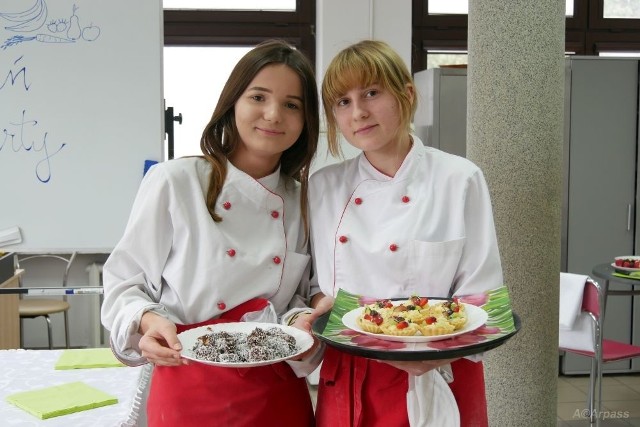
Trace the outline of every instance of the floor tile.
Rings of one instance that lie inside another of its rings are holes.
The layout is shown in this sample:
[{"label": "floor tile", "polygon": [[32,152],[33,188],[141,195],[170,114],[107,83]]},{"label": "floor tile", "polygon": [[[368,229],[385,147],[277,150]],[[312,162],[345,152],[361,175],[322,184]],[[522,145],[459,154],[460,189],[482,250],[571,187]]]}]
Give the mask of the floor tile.
[{"label": "floor tile", "polygon": [[606,384],[602,386],[602,397],[603,401],[610,401],[631,400],[640,401],[640,393],[625,385],[606,385]]},{"label": "floor tile", "polygon": [[557,386],[558,398],[558,402],[586,402],[587,397],[587,393],[579,388],[569,383],[559,381]]},{"label": "floor tile", "polygon": [[[590,382],[590,376],[562,376],[561,378],[568,383],[580,387],[587,388]],[[609,376],[605,375],[602,379],[603,385],[615,385],[620,384],[619,377],[615,376]]]},{"label": "floor tile", "polygon": [[603,401],[603,417],[628,419],[631,418],[640,418],[640,409],[639,400],[619,400],[615,401]]},{"label": "floor tile", "polygon": [[634,375],[627,375],[615,376],[616,380],[623,384],[630,386],[640,387],[640,375],[636,374],[632,374]]},{"label": "floor tile", "polygon": [[586,402],[559,402],[557,405],[557,417],[564,421],[574,421],[578,420],[585,419],[588,414],[588,410]]},{"label": "floor tile", "polygon": [[[600,427],[628,427],[629,423],[625,420],[618,419],[614,420],[607,419],[601,421]],[[562,427],[590,427],[589,420],[565,421],[565,425]]]}]

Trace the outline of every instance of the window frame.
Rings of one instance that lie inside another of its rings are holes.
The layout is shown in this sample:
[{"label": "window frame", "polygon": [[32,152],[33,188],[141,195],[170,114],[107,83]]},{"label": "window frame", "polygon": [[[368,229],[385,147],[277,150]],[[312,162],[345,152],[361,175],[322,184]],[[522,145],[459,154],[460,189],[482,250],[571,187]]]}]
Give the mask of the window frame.
[{"label": "window frame", "polygon": [[423,69],[426,62],[427,50],[436,49],[444,51],[449,50],[468,50],[467,44],[468,32],[468,15],[454,15],[450,14],[428,15],[428,0],[412,0],[412,22],[413,26],[412,37],[412,56],[411,60],[412,72],[414,73]]},{"label": "window frame", "polygon": [[565,26],[567,30],[579,29],[583,29],[587,28],[589,4],[588,5],[589,0],[574,0],[574,5],[573,16],[569,17],[566,17],[565,22],[566,22]]},{"label": "window frame", "polygon": [[315,64],[315,0],[296,0],[296,11],[266,11],[250,10],[244,11],[232,10],[189,10],[167,9],[163,10],[164,30],[164,46],[241,46],[254,45],[268,39],[277,38],[288,42],[307,55],[311,61]]},{"label": "window frame", "polygon": [[[566,18],[565,33],[565,52],[573,52],[578,55],[597,55],[599,51],[605,48],[609,51],[636,51],[640,42],[640,19],[606,19],[602,17],[604,0],[574,0],[573,16]],[[468,50],[468,15],[427,15],[428,5],[429,0],[412,0],[412,22],[413,26],[412,39],[412,73],[425,69],[427,50]]]}]

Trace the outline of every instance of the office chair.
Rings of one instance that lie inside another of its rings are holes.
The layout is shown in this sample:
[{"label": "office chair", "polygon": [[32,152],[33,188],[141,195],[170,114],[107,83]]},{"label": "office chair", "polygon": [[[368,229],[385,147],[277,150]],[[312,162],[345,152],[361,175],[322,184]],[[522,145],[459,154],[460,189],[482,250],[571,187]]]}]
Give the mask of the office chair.
[{"label": "office chair", "polygon": [[640,357],[640,346],[625,343],[618,341],[603,338],[603,320],[600,316],[602,303],[604,301],[602,289],[598,283],[589,277],[585,282],[581,311],[587,313],[591,320],[593,328],[592,342],[594,351],[589,351],[560,347],[560,350],[571,353],[591,358],[591,365],[588,402],[591,425],[599,426],[602,400],[602,382],[603,364],[615,361]]},{"label": "office chair", "polygon": [[[69,330],[68,311],[70,307],[65,294],[62,299],[44,298],[21,298],[19,302],[19,310],[20,320],[40,317],[44,317],[47,323],[48,341],[49,349],[53,348],[52,328],[50,315],[56,313],[63,313],[64,317],[65,339],[65,347],[69,349]],[[15,263],[16,269],[22,268],[20,264],[35,259],[52,259],[64,262],[65,266],[61,283],[62,287],[66,287],[70,267],[76,256],[75,252],[68,256],[49,254],[28,255],[21,257],[16,254]],[[22,287],[22,277],[19,282]],[[21,333],[21,341],[24,340]],[[20,347],[24,347],[22,341]]]}]

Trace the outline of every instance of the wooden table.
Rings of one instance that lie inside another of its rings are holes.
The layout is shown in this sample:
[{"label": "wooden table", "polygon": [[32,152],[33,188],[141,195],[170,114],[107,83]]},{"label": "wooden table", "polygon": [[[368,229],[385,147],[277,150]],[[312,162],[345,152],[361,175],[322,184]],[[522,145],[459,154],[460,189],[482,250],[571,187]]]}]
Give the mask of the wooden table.
[{"label": "wooden table", "polygon": [[[19,298],[19,294],[7,294],[5,295],[0,295],[0,349],[16,349],[20,347],[20,321],[18,308]],[[24,270],[17,270],[15,275],[4,282],[0,284],[0,288],[13,288],[19,286],[19,278],[22,274]]]}]

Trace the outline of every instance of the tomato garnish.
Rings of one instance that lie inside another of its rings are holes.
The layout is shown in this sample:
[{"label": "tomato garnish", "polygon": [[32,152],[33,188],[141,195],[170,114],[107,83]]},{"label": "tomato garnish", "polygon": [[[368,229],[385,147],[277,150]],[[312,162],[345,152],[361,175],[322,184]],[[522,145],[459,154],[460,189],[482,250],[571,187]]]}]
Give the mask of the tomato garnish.
[{"label": "tomato garnish", "polygon": [[385,300],[380,300],[376,301],[377,306],[380,308],[389,308],[393,307],[393,306],[392,302],[388,299],[383,299]]},{"label": "tomato garnish", "polygon": [[397,326],[398,329],[403,329],[408,327],[409,326],[408,322],[404,321],[402,321],[398,323]]},{"label": "tomato garnish", "polygon": [[421,297],[414,295],[410,297],[411,302],[417,306],[424,307],[428,302],[428,298],[424,297]]}]

